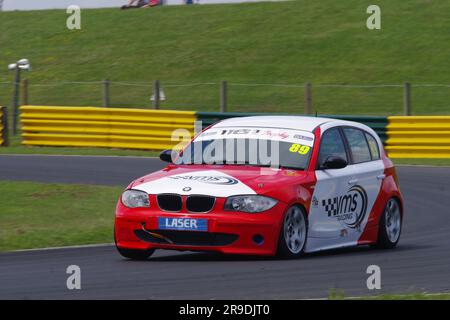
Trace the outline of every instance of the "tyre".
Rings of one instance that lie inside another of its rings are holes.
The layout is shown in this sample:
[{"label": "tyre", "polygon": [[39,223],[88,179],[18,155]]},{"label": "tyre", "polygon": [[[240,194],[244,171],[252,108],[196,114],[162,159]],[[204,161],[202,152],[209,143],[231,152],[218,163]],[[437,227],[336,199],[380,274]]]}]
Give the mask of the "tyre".
[{"label": "tyre", "polygon": [[391,198],[387,202],[382,215],[379,222],[378,238],[375,248],[386,249],[394,248],[397,244],[400,238],[402,224],[402,220],[401,209],[399,203],[395,198]]},{"label": "tyre", "polygon": [[146,260],[154,253],[155,249],[145,250],[125,249],[117,247],[116,247],[118,251],[123,257],[134,260]]},{"label": "tyre", "polygon": [[294,205],[287,210],[283,219],[283,223],[280,232],[278,244],[278,250],[277,252],[278,256],[285,258],[295,258],[300,257],[303,253],[306,242],[308,229],[307,226],[307,217],[304,209],[299,206]]}]

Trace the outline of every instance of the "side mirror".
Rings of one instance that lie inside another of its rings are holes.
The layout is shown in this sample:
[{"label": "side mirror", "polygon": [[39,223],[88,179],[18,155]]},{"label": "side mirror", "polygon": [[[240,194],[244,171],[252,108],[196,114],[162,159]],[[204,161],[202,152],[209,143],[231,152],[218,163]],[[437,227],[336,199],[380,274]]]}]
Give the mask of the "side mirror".
[{"label": "side mirror", "polygon": [[328,156],[324,162],[320,165],[320,169],[339,169],[344,168],[348,165],[347,161],[340,157],[336,156]]},{"label": "side mirror", "polygon": [[172,159],[172,155],[173,155],[175,159],[176,152],[172,150],[165,150],[161,152],[159,156],[160,160],[165,161],[163,162],[173,163]]}]

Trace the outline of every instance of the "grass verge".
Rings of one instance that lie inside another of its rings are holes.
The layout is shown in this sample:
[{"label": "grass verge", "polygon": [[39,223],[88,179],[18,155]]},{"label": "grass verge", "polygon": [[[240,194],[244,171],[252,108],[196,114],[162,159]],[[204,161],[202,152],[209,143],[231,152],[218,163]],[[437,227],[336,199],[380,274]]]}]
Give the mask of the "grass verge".
[{"label": "grass verge", "polygon": [[404,294],[385,294],[369,296],[355,297],[346,297],[342,290],[331,289],[329,295],[328,299],[333,300],[450,300],[450,293],[426,293],[424,292]]},{"label": "grass verge", "polygon": [[21,145],[21,139],[20,134],[14,137],[10,135],[10,146],[6,147],[0,147],[0,154],[39,154],[62,155],[80,155],[103,156],[131,156],[154,157],[158,157],[161,151],[142,150],[120,149],[101,148],[83,147],[55,147],[33,146],[29,146]]},{"label": "grass verge", "polygon": [[439,293],[435,294],[425,293],[413,293],[409,294],[384,294],[376,296],[370,297],[365,297],[362,299],[369,300],[450,300],[450,293]]},{"label": "grass verge", "polygon": [[446,159],[408,159],[404,158],[406,159],[392,159],[395,165],[414,165],[433,166],[450,166],[450,158]]},{"label": "grass verge", "polygon": [[51,147],[17,146],[13,146],[9,147],[0,147],[0,154],[37,154],[60,155],[64,155],[107,156],[128,156],[151,157],[155,157],[159,156],[160,152],[158,151],[141,150],[119,149],[97,148],[64,147]]},{"label": "grass verge", "polygon": [[83,185],[49,184],[26,182],[18,182],[0,181],[0,226],[0,251],[58,246],[76,245],[113,242],[113,229],[115,205],[123,188],[118,187]]}]

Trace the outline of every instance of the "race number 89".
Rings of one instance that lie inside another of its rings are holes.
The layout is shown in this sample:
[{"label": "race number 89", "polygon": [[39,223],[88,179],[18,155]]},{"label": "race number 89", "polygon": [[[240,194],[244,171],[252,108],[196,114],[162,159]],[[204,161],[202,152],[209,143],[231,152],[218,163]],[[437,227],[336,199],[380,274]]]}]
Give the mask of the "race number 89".
[{"label": "race number 89", "polygon": [[298,153],[302,155],[304,155],[308,153],[310,149],[310,147],[305,145],[296,144],[292,144],[292,145],[289,150],[290,152],[294,153]]}]

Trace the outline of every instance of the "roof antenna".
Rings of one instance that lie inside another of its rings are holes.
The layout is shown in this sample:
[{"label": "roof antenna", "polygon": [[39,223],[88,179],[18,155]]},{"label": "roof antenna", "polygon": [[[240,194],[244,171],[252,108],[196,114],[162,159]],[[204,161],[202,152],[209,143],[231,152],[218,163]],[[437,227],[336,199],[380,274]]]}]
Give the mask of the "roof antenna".
[{"label": "roof antenna", "polygon": [[315,112],[315,117],[317,117],[318,116],[317,109]]}]

